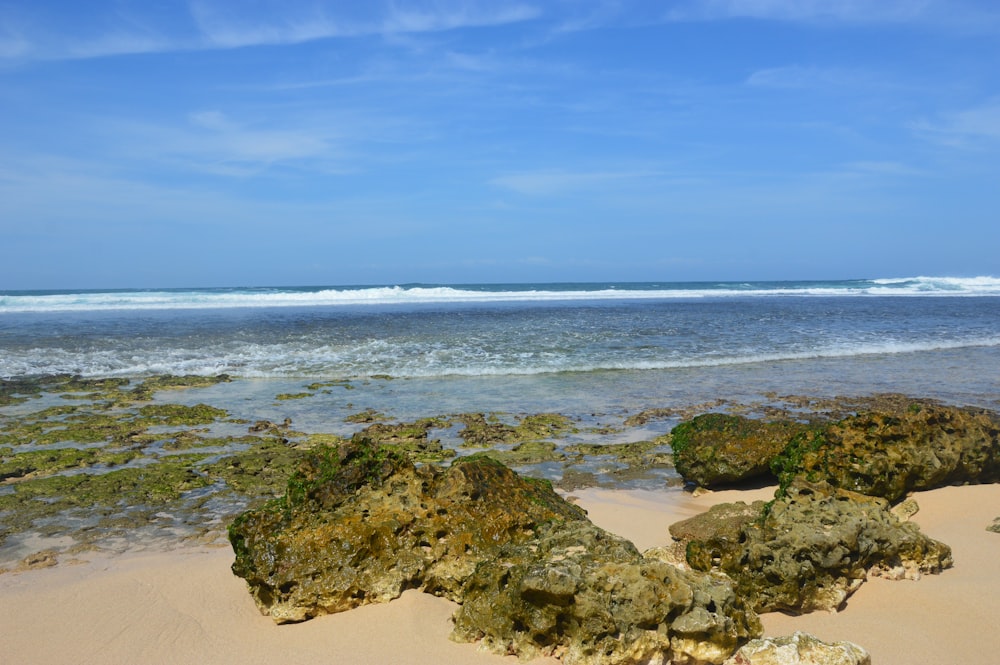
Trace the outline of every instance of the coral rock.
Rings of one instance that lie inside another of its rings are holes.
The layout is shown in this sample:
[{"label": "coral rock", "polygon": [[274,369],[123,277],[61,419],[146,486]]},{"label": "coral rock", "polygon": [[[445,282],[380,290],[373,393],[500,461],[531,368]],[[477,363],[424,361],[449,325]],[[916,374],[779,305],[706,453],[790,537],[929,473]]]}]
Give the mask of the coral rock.
[{"label": "coral rock", "polygon": [[805,429],[805,425],[789,421],[768,422],[718,413],[707,413],[677,425],[672,431],[672,445],[676,468],[686,481],[708,488],[723,486],[769,475],[771,460],[785,449],[791,439]]},{"label": "coral rock", "polygon": [[462,640],[480,640],[493,651],[529,658],[544,655],[560,657],[566,664],[613,665],[652,663],[717,664],[761,630],[758,616],[734,593],[731,583],[726,578],[686,571],[657,559],[643,557],[631,543],[602,530],[587,521],[544,526],[535,540],[505,546],[497,557],[479,566],[465,588],[460,609],[456,613],[453,637]]},{"label": "coral rock", "polygon": [[951,548],[922,534],[915,523],[900,521],[889,509],[888,501],[838,489],[824,483],[812,484],[799,480],[754,518],[753,507],[718,508],[670,527],[674,537],[689,537],[686,548],[687,562],[698,571],[718,570],[732,577],[738,593],[750,599],[757,611],[807,612],[817,610],[833,611],[871,575],[914,579],[925,573],[936,573],[952,565]]},{"label": "coral rock", "polygon": [[521,478],[508,468],[486,457],[464,458],[443,471],[430,466],[417,468],[404,456],[360,439],[344,445],[339,451],[316,455],[291,481],[285,498],[241,515],[230,527],[230,537],[236,556],[232,571],[246,580],[260,609],[280,623],[303,620],[322,614],[338,612],[368,603],[389,601],[410,588],[420,588],[456,601],[464,580],[482,560],[492,556],[504,543],[532,538],[538,525],[547,521],[585,520],[585,512],[557,496],[547,483]]},{"label": "coral rock", "polygon": [[871,658],[867,651],[858,645],[844,641],[833,643],[825,643],[808,634],[796,632],[792,636],[756,639],[745,645],[723,664],[726,665],[871,665]]}]

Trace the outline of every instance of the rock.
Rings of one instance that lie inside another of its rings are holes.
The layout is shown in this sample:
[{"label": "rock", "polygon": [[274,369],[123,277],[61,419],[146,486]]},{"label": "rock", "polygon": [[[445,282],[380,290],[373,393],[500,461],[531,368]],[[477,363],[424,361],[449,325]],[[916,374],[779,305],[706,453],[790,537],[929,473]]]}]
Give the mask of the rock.
[{"label": "rock", "polygon": [[453,638],[466,641],[479,640],[489,649],[502,654],[516,654],[523,659],[546,655],[558,657],[566,664],[608,665],[650,663],[719,664],[745,640],[761,633],[758,616],[734,593],[731,583],[723,577],[686,571],[657,559],[643,557],[632,544],[585,521],[544,524],[535,539],[504,546],[496,557],[480,565],[467,583],[455,621]]},{"label": "rock", "polygon": [[825,643],[811,635],[796,631],[792,636],[755,639],[743,646],[731,657],[723,665],[871,665],[870,655],[865,649],[853,643],[844,641],[832,643]]},{"label": "rock", "polygon": [[919,512],[919,505],[913,498],[908,498],[891,507],[891,512],[901,521],[907,521]]},{"label": "rock", "polygon": [[52,549],[48,549],[34,553],[23,558],[16,569],[17,571],[35,570],[45,568],[54,567],[59,563],[58,558],[58,552]]},{"label": "rock", "polygon": [[430,439],[429,432],[433,429],[450,427],[451,422],[443,417],[425,418],[409,423],[396,423],[392,424],[375,422],[353,436],[354,438],[365,439],[382,446],[388,446],[403,452],[416,462],[429,463],[439,463],[455,456],[455,451],[444,447],[439,439]]},{"label": "rock", "polygon": [[895,502],[911,491],[929,489],[957,483],[1000,482],[1000,422],[995,414],[985,411],[914,402],[907,408],[892,412],[866,412],[798,434],[772,464],[772,469],[785,486],[796,476],[803,475],[810,481],[825,481],[842,488]]},{"label": "rock", "polygon": [[546,654],[562,657],[567,664],[615,665],[636,663],[719,664],[741,644],[762,633],[759,619],[725,576],[688,571],[639,553],[632,544],[593,525],[582,510],[556,495],[548,482],[523,478],[485,454],[463,458],[443,470],[433,466],[415,467],[404,453],[357,438],[337,448],[318,448],[289,483],[286,496],[240,516],[229,529],[236,558],[232,571],[245,579],[260,609],[279,623],[298,621],[368,603],[389,601],[412,587],[460,602],[453,635],[457,640],[481,640],[488,648],[525,657]]},{"label": "rock", "polygon": [[762,516],[766,505],[765,501],[757,501],[749,505],[744,502],[717,504],[704,513],[671,525],[668,530],[673,538],[680,541],[704,541],[712,539],[723,542],[735,544],[739,539],[745,527]]},{"label": "rock", "polygon": [[676,468],[686,481],[708,488],[729,485],[770,475],[770,461],[783,451],[793,437],[806,429],[805,425],[789,421],[768,422],[719,413],[707,413],[679,424],[671,432],[671,442]]},{"label": "rock", "polygon": [[758,612],[783,611],[802,613],[817,610],[833,611],[871,575],[914,579],[925,573],[936,573],[952,564],[950,547],[923,535],[915,523],[900,521],[889,509],[888,501],[831,487],[826,483],[809,484],[800,479],[754,517],[755,506],[722,507],[670,527],[673,536],[687,539],[686,559],[694,570],[723,572],[733,579],[737,593],[747,598]]},{"label": "rock", "polygon": [[285,497],[237,517],[228,532],[236,557],[232,572],[245,579],[261,611],[282,624],[398,597],[405,589],[418,588],[458,601],[463,582],[482,561],[493,556],[504,543],[530,540],[541,523],[585,520],[585,512],[561,499],[547,482],[522,478],[503,465],[481,455],[462,458],[443,471],[431,466],[416,468],[403,453],[358,438],[338,448],[318,450],[290,481]]}]

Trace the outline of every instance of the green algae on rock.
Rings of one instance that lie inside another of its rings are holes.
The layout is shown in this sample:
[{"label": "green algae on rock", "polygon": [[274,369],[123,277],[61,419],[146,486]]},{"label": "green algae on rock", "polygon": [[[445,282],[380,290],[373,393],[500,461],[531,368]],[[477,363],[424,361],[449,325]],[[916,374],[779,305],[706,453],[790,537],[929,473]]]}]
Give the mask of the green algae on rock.
[{"label": "green algae on rock", "polygon": [[285,401],[303,399],[311,397],[315,394],[314,393],[306,392],[302,392],[300,393],[281,393],[276,395],[275,398],[278,401]]},{"label": "green algae on rock", "polygon": [[565,454],[559,450],[555,443],[548,441],[529,441],[520,443],[509,449],[493,449],[483,453],[507,465],[515,466],[535,464],[552,461],[559,461],[565,459]]},{"label": "green algae on rock", "polygon": [[462,457],[443,471],[433,466],[416,467],[405,455],[363,439],[355,439],[339,448],[314,450],[290,481],[284,498],[239,516],[230,527],[229,534],[235,552],[234,573],[246,579],[259,608],[279,622],[297,621],[397,597],[406,588],[421,588],[457,601],[461,585],[478,563],[495,552],[500,543],[530,538],[539,524],[551,520],[584,519],[583,511],[560,498],[544,483],[525,481],[500,463],[483,456]]},{"label": "green algae on rock", "polygon": [[679,663],[721,663],[735,648],[761,631],[757,615],[741,601],[725,578],[680,570],[657,559],[645,559],[632,544],[591,524],[582,510],[558,496],[547,481],[523,478],[485,453],[460,458],[445,469],[414,465],[406,456],[366,439],[356,438],[340,447],[314,450],[291,479],[285,497],[240,515],[228,529],[235,556],[233,572],[244,579],[260,610],[281,624],[396,598],[406,589],[416,588],[460,602],[453,638],[481,641],[491,649],[528,657],[541,654],[559,655],[568,663],[626,664],[654,659]]},{"label": "green algae on rock", "polygon": [[440,463],[455,456],[455,450],[444,447],[439,439],[430,439],[429,432],[434,429],[443,429],[451,426],[451,421],[444,417],[421,418],[413,422],[392,424],[376,422],[354,435],[408,453],[416,462],[431,463]]},{"label": "green algae on rock", "polygon": [[371,423],[388,419],[385,415],[370,408],[360,412],[349,415],[344,418],[344,421],[350,423]]},{"label": "green algae on rock", "polygon": [[717,506],[706,513],[672,525],[669,532],[686,545],[686,559],[693,569],[705,571],[717,570],[731,577],[738,593],[752,602],[757,612],[782,611],[798,613],[819,610],[835,611],[871,574],[892,578],[915,578],[927,573],[937,573],[953,564],[949,547],[924,535],[915,523],[900,521],[884,499],[859,494],[820,483],[812,484],[799,479],[780,497],[767,504]]},{"label": "green algae on rock", "polygon": [[203,404],[198,404],[191,406],[176,404],[156,404],[143,406],[139,410],[139,414],[143,419],[139,421],[144,424],[177,426],[178,425],[199,425],[208,424],[228,417],[228,412],[222,409]]},{"label": "green algae on rock", "polygon": [[192,375],[160,375],[149,377],[143,380],[127,394],[132,401],[150,401],[157,392],[165,390],[179,390],[212,386],[221,383],[228,383],[232,380],[230,376],[225,374],[212,376]]},{"label": "green algae on rock", "polygon": [[[225,377],[148,377],[135,389],[127,379],[89,380],[60,375],[30,382],[41,394],[47,391],[56,396],[86,393],[72,404],[51,406],[31,412],[0,416],[0,514],[0,547],[13,536],[26,533],[57,536],[83,545],[120,537],[139,528],[160,523],[166,533],[180,533],[175,527],[182,523],[184,532],[197,532],[218,523],[220,509],[234,514],[261,497],[272,498],[281,492],[303,453],[273,431],[264,436],[229,437],[208,435],[209,425],[233,423],[225,410],[202,404],[136,403],[131,396],[148,402],[156,391],[208,386],[229,379]],[[279,435],[294,436],[285,426]]]},{"label": "green algae on rock", "polygon": [[147,506],[159,508],[183,497],[183,493],[210,485],[210,479],[194,471],[194,465],[204,459],[204,455],[177,455],[157,463],[116,469],[108,469],[98,473],[78,473],[70,475],[53,475],[25,480],[14,484],[12,492],[0,494],[0,512],[5,513],[5,537],[34,527],[37,521],[68,513],[76,514],[85,519],[118,514],[132,506]]},{"label": "green algae on rock", "polygon": [[736,595],[727,579],[683,570],[666,562],[642,556],[631,543],[586,521],[544,524],[530,541],[506,543],[496,556],[479,565],[465,586],[460,606],[455,615],[454,639],[480,642],[494,652],[522,657],[557,656],[566,664],[619,665],[638,663],[720,663],[742,643],[762,632],[757,615]]},{"label": "green algae on rock", "polygon": [[805,429],[804,425],[791,421],[777,421],[771,422],[720,413],[707,413],[679,424],[670,433],[676,469],[688,481],[709,488],[733,484],[769,475],[771,460],[784,450],[792,438]]},{"label": "green algae on rock", "polygon": [[564,415],[551,413],[530,414],[522,417],[515,426],[503,422],[499,414],[470,413],[457,415],[455,419],[464,424],[464,428],[458,435],[464,440],[463,447],[489,447],[499,444],[513,444],[562,436],[577,431],[570,419]]},{"label": "green algae on rock", "polygon": [[1000,481],[1000,419],[995,413],[912,401],[908,407],[892,411],[868,411],[804,431],[794,437],[785,450],[772,461],[772,469],[785,487],[800,475],[811,481],[827,481],[838,487],[894,501],[901,499],[910,491],[930,489],[956,483],[990,483]]}]

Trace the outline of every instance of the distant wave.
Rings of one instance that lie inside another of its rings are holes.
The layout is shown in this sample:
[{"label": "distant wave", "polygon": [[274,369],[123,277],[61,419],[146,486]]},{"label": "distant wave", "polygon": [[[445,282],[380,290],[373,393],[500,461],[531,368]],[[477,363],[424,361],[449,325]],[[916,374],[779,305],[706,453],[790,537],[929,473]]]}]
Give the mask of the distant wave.
[{"label": "distant wave", "polygon": [[483,285],[412,285],[349,287],[247,288],[82,291],[0,291],[0,313],[59,312],[290,307],[328,307],[345,306],[472,303],[651,300],[757,297],[965,296],[969,297],[1000,296],[1000,278],[984,276],[971,278],[921,277],[862,280],[787,282],[734,282],[547,284]]}]

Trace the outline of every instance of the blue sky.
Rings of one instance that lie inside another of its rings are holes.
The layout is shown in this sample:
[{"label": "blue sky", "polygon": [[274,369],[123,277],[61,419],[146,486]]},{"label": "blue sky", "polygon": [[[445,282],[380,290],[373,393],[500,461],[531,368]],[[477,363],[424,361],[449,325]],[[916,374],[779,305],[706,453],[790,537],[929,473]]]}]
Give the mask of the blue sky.
[{"label": "blue sky", "polygon": [[0,289],[536,281],[791,279],[1000,274],[1000,5],[990,0],[684,0],[655,2],[431,0],[425,1],[127,0],[0,2]]}]

